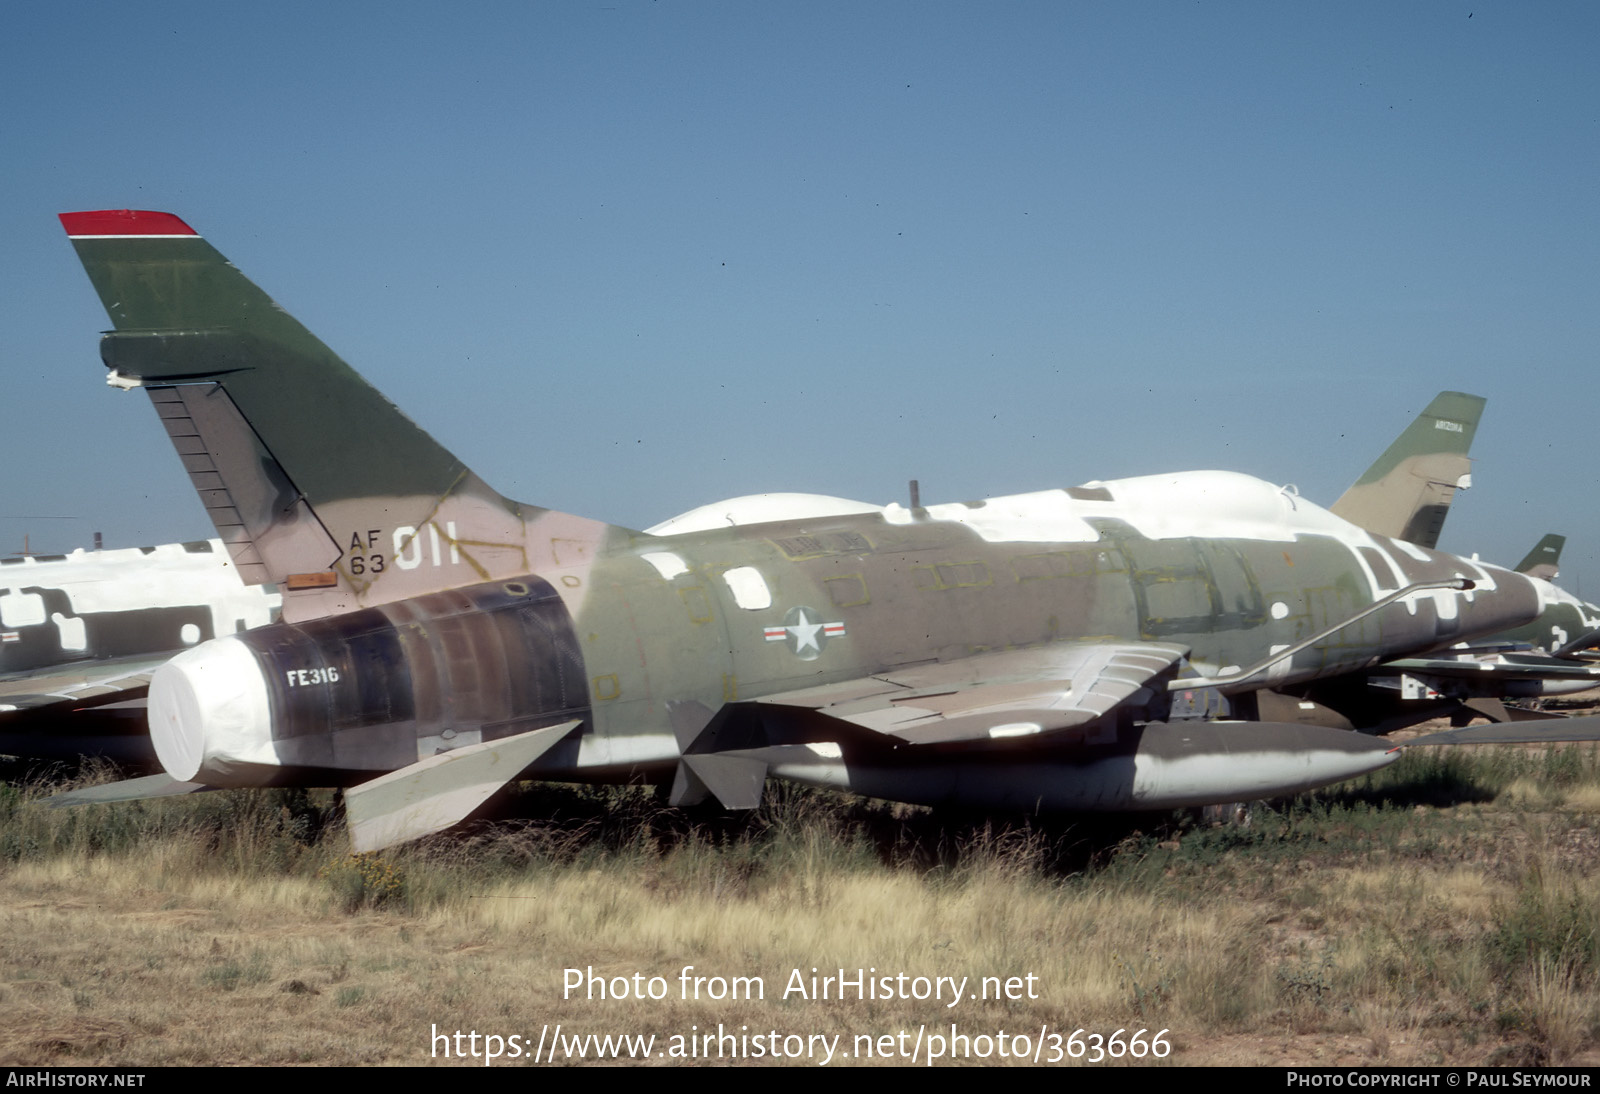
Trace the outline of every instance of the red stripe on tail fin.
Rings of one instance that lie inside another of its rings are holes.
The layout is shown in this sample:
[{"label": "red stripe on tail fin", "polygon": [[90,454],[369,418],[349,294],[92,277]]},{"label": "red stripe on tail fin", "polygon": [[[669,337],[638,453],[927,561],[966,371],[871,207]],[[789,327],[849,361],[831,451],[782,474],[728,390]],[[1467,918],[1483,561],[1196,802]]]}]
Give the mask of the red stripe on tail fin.
[{"label": "red stripe on tail fin", "polygon": [[196,232],[175,215],[161,212],[130,210],[102,210],[58,214],[69,236],[76,237],[117,236],[197,236]]}]

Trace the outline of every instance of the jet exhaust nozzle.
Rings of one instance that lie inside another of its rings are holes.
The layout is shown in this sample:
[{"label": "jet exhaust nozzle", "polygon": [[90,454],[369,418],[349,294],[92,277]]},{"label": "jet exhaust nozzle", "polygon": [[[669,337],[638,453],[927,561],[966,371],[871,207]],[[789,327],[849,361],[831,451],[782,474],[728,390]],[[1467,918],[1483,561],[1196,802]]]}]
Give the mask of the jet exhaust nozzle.
[{"label": "jet exhaust nozzle", "polygon": [[532,576],[438,593],[305,623],[279,623],[207,642],[172,659],[152,679],[149,702],[152,739],[163,767],[176,779],[226,787],[273,785],[293,771],[295,781],[317,778],[320,785],[345,785],[457,749],[588,716],[587,681],[568,609],[547,582]]}]

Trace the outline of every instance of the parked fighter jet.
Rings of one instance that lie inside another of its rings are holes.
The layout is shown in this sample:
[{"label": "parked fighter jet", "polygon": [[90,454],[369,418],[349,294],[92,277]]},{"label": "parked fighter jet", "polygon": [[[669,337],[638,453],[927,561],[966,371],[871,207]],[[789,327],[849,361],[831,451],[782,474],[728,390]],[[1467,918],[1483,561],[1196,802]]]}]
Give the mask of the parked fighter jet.
[{"label": "parked fighter jet", "polygon": [[125,764],[153,764],[155,758],[145,726],[143,700],[152,672],[175,653],[215,637],[272,621],[279,597],[271,587],[244,586],[220,541],[200,541],[132,549],[77,551],[62,555],[30,555],[0,559],[0,753],[32,759],[71,759],[84,755],[103,756]]},{"label": "parked fighter jet", "polygon": [[407,418],[174,215],[107,210],[61,217],[114,326],[100,346],[113,385],[145,389],[245,579],[280,584],[285,622],[201,643],[158,670],[150,687],[151,734],[169,775],[213,786],[344,785],[357,847],[377,847],[450,825],[511,778],[672,780],[674,801],[753,806],[771,776],[907,801],[1009,808],[1147,809],[1252,799],[1323,785],[1383,766],[1394,757],[1385,742],[1326,728],[1251,720],[1257,688],[1316,680],[1533,619],[1540,592],[1524,575],[1367,532],[1280,487],[1235,473],[1193,471],[915,509],[813,497],[778,519],[735,505],[654,536],[504,499]]},{"label": "parked fighter jet", "polygon": [[[1362,724],[1413,724],[1425,717],[1448,715],[1463,725],[1474,713],[1496,721],[1555,718],[1533,707],[1507,707],[1503,700],[1537,700],[1580,693],[1600,686],[1600,661],[1592,652],[1600,640],[1600,607],[1583,601],[1542,579],[1533,579],[1542,596],[1539,616],[1525,625],[1457,644],[1423,657],[1406,657],[1373,669],[1373,682],[1389,689],[1411,709],[1403,723],[1369,721]],[[1519,565],[1519,573],[1542,553],[1537,549]]]},{"label": "parked fighter jet", "polygon": [[[1537,579],[1542,609],[1534,621],[1504,632],[1455,643],[1440,651],[1384,662],[1361,674],[1311,681],[1288,689],[1290,694],[1262,694],[1257,703],[1264,716],[1383,733],[1441,716],[1463,725],[1480,716],[1496,722],[1556,718],[1531,707],[1506,704],[1576,693],[1600,686],[1600,663],[1576,655],[1599,639],[1600,610],[1551,584],[1565,537],[1547,534],[1515,569]],[[1333,507],[1333,511],[1372,532],[1435,547],[1456,490],[1470,485],[1468,453],[1486,401],[1478,396],[1446,391],[1439,394]]]},{"label": "parked fighter jet", "polygon": [[[1497,637],[1509,644],[1520,645],[1543,651],[1559,658],[1578,659],[1587,658],[1592,665],[1596,646],[1600,646],[1600,607],[1563,594],[1563,599],[1549,605],[1532,623]],[[1518,572],[1552,582],[1559,571],[1560,556],[1566,540],[1564,536],[1547,533],[1517,566]]]}]

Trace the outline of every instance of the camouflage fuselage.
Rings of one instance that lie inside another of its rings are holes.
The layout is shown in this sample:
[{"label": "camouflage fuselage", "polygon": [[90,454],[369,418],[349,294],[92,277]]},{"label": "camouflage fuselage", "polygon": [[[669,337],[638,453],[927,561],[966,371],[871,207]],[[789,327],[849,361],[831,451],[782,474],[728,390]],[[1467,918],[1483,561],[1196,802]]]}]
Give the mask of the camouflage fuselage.
[{"label": "camouflage fuselage", "polygon": [[[1421,579],[1469,578],[1472,591],[1421,593],[1338,630],[1237,686],[1288,685],[1527,622],[1539,604],[1526,578],[1368,534],[1277,486],[1214,471],[1137,479],[912,511],[818,498],[802,505],[734,499],[644,534],[509,500],[488,486],[172,214],[105,209],[61,216],[114,328],[100,343],[113,385],[144,387],[198,494],[245,580],[280,583],[285,623],[189,649],[156,673],[150,690],[151,739],[170,774],[220,785],[355,780],[384,771],[422,779],[434,801],[466,787],[438,770],[501,762],[493,747],[445,764],[433,758],[487,740],[536,741],[530,773],[606,780],[674,771],[676,800],[711,791],[726,804],[750,799],[769,773],[932,800],[1035,800],[1118,808],[1203,801],[1319,785],[1388,761],[1370,740],[1350,764],[1346,734],[1312,740],[1294,726],[1208,721],[1203,732],[1166,721],[1168,684],[1186,650],[1199,673],[1227,677]],[[882,692],[914,676],[916,692],[944,696],[980,684],[987,714],[915,741],[815,698],[818,687]],[[1481,399],[1440,408],[1422,427],[1428,440],[1395,446],[1373,474],[1423,477],[1410,507],[1445,504],[1458,478],[1417,454],[1461,455]],[[1066,779],[1030,774],[1058,763],[1088,769]],[[1010,716],[1019,703],[1043,704],[1038,720]],[[1077,747],[1116,750],[1078,764]]]},{"label": "camouflage fuselage", "polygon": [[686,733],[726,705],[913,665],[954,661],[985,652],[1094,640],[1183,644],[1202,675],[1234,672],[1351,616],[1384,594],[1420,580],[1465,576],[1476,584],[1472,591],[1419,593],[1326,638],[1239,687],[1285,684],[1361,669],[1379,660],[1514,626],[1534,617],[1540,604],[1533,582],[1511,572],[1364,533],[1289,492],[1245,476],[1199,471],[912,511],[897,507],[740,525],[738,502],[729,503],[720,528],[692,528],[657,537],[618,530],[581,562],[244,635],[269,685],[275,741],[254,759],[291,768],[362,774],[401,767],[441,751],[580,718],[583,734],[540,759],[538,774],[603,779],[670,771]]},{"label": "camouflage fuselage", "polygon": [[1534,578],[1533,582],[1540,596],[1541,610],[1535,620],[1492,637],[1496,641],[1511,644],[1522,644],[1547,651],[1555,651],[1600,628],[1600,607],[1583,601],[1548,581]]}]

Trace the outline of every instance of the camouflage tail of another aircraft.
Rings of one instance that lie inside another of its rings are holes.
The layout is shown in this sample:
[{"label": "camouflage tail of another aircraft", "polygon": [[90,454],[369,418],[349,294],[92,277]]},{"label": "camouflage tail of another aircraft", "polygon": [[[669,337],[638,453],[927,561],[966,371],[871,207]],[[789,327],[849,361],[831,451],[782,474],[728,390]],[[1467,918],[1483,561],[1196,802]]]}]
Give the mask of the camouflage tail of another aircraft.
[{"label": "camouflage tail of another aircraft", "polygon": [[1330,508],[1331,512],[1368,531],[1432,548],[1437,546],[1439,535],[1456,491],[1470,485],[1470,449],[1486,400],[1476,395],[1448,391],[1440,393],[1367,471]]},{"label": "camouflage tail of another aircraft", "polygon": [[1514,569],[1518,572],[1547,581],[1553,581],[1559,574],[1560,557],[1567,537],[1557,534],[1545,534]]}]

